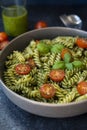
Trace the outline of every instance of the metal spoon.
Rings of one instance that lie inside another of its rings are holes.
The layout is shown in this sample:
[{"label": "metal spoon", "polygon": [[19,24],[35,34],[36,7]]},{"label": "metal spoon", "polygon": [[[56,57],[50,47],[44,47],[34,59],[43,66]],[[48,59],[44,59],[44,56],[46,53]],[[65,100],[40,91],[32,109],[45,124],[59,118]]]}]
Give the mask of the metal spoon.
[{"label": "metal spoon", "polygon": [[79,16],[73,14],[69,15],[64,14],[64,15],[59,16],[61,20],[66,27],[77,28],[77,29],[81,29],[82,25],[82,21]]}]

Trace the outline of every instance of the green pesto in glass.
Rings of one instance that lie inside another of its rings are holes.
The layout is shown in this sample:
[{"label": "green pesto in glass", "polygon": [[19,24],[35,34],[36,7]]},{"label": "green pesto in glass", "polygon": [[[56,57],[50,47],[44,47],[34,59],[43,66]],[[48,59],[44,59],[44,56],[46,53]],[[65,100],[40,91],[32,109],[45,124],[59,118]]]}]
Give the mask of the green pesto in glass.
[{"label": "green pesto in glass", "polygon": [[27,31],[28,31],[28,13],[26,9],[27,8],[25,8],[21,6],[13,6],[3,9],[2,14],[3,22],[5,31],[5,33],[6,31],[9,36],[13,36],[14,37],[19,35]]}]

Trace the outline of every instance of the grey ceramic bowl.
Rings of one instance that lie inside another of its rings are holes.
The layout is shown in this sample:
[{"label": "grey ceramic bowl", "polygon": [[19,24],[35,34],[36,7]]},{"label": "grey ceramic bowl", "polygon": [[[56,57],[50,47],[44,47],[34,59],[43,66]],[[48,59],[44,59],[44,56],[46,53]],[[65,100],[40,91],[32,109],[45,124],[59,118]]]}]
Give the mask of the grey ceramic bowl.
[{"label": "grey ceramic bowl", "polygon": [[61,117],[69,117],[79,115],[87,112],[87,101],[83,101],[79,102],[78,103],[74,102],[67,104],[53,104],[43,103],[31,100],[30,100],[19,95],[12,91],[4,84],[3,79],[3,71],[5,70],[4,65],[4,63],[6,59],[7,55],[9,55],[14,50],[21,50],[25,48],[28,44],[29,42],[27,41],[34,39],[40,39],[49,38],[51,39],[59,35],[64,36],[66,35],[71,36],[78,36],[76,35],[83,37],[87,37],[87,32],[79,30],[69,28],[57,27],[48,27],[50,28],[46,28],[37,30],[30,31],[19,36],[13,39],[10,43],[2,52],[0,56],[0,85],[4,92],[11,101],[18,106],[24,110],[26,110],[28,112],[38,115],[48,117],[56,117],[54,118]]}]

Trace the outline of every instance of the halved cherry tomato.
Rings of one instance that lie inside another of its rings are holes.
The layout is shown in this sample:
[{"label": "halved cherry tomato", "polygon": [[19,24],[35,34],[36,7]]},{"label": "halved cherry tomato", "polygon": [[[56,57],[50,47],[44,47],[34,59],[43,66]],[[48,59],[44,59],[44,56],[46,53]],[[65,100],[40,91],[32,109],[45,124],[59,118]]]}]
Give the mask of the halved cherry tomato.
[{"label": "halved cherry tomato", "polygon": [[76,43],[80,48],[87,48],[87,40],[83,38],[77,38]]},{"label": "halved cherry tomato", "polygon": [[8,39],[8,35],[4,32],[0,32],[0,43],[4,41],[7,41]]},{"label": "halved cherry tomato", "polygon": [[54,69],[56,70],[51,70],[51,71],[49,75],[50,78],[54,81],[59,82],[63,80],[65,75],[65,74],[64,70],[58,69],[59,70]]},{"label": "halved cherry tomato", "polygon": [[52,98],[55,94],[56,91],[53,85],[49,84],[43,84],[40,88],[40,92],[41,96],[45,98],[46,99]]},{"label": "halved cherry tomato", "polygon": [[63,60],[65,55],[67,53],[69,53],[71,56],[71,53],[69,49],[65,48],[63,50],[62,48],[61,57]]},{"label": "halved cherry tomato", "polygon": [[25,64],[18,64],[17,66],[16,64],[15,70],[17,74],[21,75],[25,75],[29,73],[31,69],[29,65]]},{"label": "halved cherry tomato", "polygon": [[47,27],[47,23],[43,21],[38,21],[35,25],[35,29],[38,29]]},{"label": "halved cherry tomato", "polygon": [[33,59],[31,58],[29,58],[26,63],[32,68],[34,68],[36,65]]},{"label": "halved cherry tomato", "polygon": [[8,45],[9,41],[4,41],[0,43],[0,50],[4,49],[7,45]]},{"label": "halved cherry tomato", "polygon": [[83,95],[87,93],[87,82],[85,81],[80,82],[77,86],[77,89],[79,93],[79,94]]}]

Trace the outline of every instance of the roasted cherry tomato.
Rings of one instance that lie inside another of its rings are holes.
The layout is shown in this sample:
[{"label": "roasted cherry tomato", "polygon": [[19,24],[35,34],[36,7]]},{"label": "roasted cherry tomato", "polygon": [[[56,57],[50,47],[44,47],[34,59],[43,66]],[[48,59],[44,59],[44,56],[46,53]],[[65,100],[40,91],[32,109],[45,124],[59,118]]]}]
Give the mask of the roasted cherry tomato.
[{"label": "roasted cherry tomato", "polygon": [[83,95],[87,93],[87,82],[85,81],[80,82],[77,86],[77,89],[79,93],[79,94]]},{"label": "roasted cherry tomato", "polygon": [[4,41],[7,41],[8,39],[8,35],[4,32],[0,32],[0,43]]},{"label": "roasted cherry tomato", "polygon": [[9,41],[4,41],[0,43],[0,50],[4,49],[7,45],[8,45]]},{"label": "roasted cherry tomato", "polygon": [[63,60],[65,55],[66,53],[67,55],[67,53],[71,55],[71,53],[69,49],[65,48],[63,50],[62,48],[61,57]]},{"label": "roasted cherry tomato", "polygon": [[25,75],[29,73],[31,69],[29,65],[27,64],[18,64],[17,66],[16,64],[15,70],[17,74],[21,75]]},{"label": "roasted cherry tomato", "polygon": [[77,38],[76,43],[80,48],[87,48],[87,39],[81,38]]},{"label": "roasted cherry tomato", "polygon": [[43,84],[40,88],[40,92],[41,96],[45,98],[46,99],[52,98],[55,94],[56,91],[53,85],[49,84]]},{"label": "roasted cherry tomato", "polygon": [[43,21],[38,21],[35,25],[35,29],[38,29],[47,27],[47,23]]},{"label": "roasted cherry tomato", "polygon": [[34,68],[36,65],[33,59],[31,58],[29,58],[26,63],[32,68]]},{"label": "roasted cherry tomato", "polygon": [[49,75],[50,78],[54,81],[59,82],[63,80],[65,75],[65,74],[64,70],[59,69],[57,70],[56,68],[55,70],[51,70],[50,74]]}]

